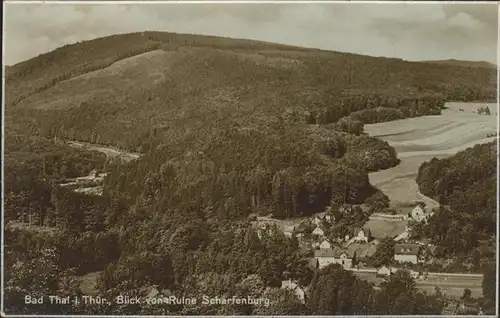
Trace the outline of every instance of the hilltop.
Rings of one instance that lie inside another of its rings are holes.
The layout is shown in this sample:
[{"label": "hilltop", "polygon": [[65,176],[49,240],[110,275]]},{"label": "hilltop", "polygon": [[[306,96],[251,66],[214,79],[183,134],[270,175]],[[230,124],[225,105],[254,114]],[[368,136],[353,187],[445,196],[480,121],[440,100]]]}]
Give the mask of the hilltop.
[{"label": "hilltop", "polygon": [[497,65],[494,64],[489,62],[483,61],[469,61],[452,59],[449,59],[445,60],[429,60],[424,62],[428,63],[446,65],[455,66],[474,67],[478,68],[482,68],[497,69]]}]

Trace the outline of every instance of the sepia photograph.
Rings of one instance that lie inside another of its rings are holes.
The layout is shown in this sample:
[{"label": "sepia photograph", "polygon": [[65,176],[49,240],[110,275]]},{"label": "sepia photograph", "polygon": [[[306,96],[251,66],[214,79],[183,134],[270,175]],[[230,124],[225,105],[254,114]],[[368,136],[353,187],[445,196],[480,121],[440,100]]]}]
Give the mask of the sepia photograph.
[{"label": "sepia photograph", "polygon": [[313,2],[212,2],[8,1],[3,3],[2,102],[2,317],[101,316],[441,316],[498,316],[498,71],[499,7],[497,3]]}]

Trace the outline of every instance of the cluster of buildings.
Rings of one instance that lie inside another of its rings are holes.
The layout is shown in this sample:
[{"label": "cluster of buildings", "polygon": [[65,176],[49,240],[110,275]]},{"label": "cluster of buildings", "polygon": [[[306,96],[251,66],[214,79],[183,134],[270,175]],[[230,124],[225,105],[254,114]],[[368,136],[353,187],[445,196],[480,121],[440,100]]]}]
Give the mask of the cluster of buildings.
[{"label": "cluster of buildings", "polygon": [[[423,279],[427,278],[427,273],[419,271],[414,267],[407,268],[406,264],[419,264],[425,261],[424,243],[409,240],[412,223],[418,223],[427,222],[434,212],[426,211],[426,207],[420,203],[413,207],[407,207],[410,212],[397,215],[388,215],[393,218],[402,217],[401,221],[407,222],[405,232],[394,237],[393,258],[389,265],[378,267],[367,267],[369,258],[377,251],[379,241],[373,238],[368,227],[352,228],[342,233],[341,237],[336,238],[329,235],[330,228],[335,225],[335,217],[329,213],[319,213],[297,225],[288,225],[279,228],[288,237],[297,237],[302,245],[309,251],[313,249],[313,256],[310,260],[310,269],[318,270],[333,264],[339,265],[346,270],[350,270],[356,275],[360,274],[365,278],[367,273],[377,286],[403,268],[408,271],[414,279]],[[282,282],[281,287],[292,291],[300,301],[305,302],[308,294],[308,287],[301,286],[296,282],[289,279]],[[465,314],[472,313],[476,314],[481,312],[478,306],[462,302],[449,309],[455,314]],[[374,217],[384,218],[383,214]]]},{"label": "cluster of buildings", "polygon": [[[358,261],[371,256],[376,252],[378,241],[373,239],[370,229],[365,227],[355,227],[348,230],[348,233],[338,238],[327,238],[328,229],[335,224],[335,218],[332,213],[323,212],[314,215],[308,220],[296,225],[287,225],[280,227],[285,236],[290,237],[304,238],[307,227],[311,234],[306,241],[308,246],[314,248],[314,255],[311,263],[316,269],[320,269],[331,264],[338,264],[346,269],[350,269],[354,267]],[[406,225],[406,230],[395,238],[397,242],[394,247],[394,263],[406,263],[417,264],[421,262],[420,251],[421,253],[421,244],[406,243],[409,236],[410,228]],[[417,204],[408,215],[404,215],[405,219],[415,222],[426,222],[433,213],[427,213],[423,205]],[[260,223],[259,236],[264,230],[269,229],[267,222],[275,221],[272,218],[259,218]]]}]

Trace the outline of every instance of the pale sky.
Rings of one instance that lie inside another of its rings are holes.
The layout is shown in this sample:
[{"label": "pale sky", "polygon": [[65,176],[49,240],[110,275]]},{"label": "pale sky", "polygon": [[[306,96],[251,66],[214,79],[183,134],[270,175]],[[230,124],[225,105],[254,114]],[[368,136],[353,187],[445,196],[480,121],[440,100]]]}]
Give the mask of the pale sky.
[{"label": "pale sky", "polygon": [[115,4],[5,4],[4,34],[5,38],[4,62],[9,66],[64,45],[113,34],[146,31],[161,31],[215,35],[251,39],[376,56],[398,57],[407,60],[421,60],[452,59],[497,62],[498,4],[411,4],[407,3],[379,4],[362,4],[352,3],[306,4],[136,4],[131,5]]}]

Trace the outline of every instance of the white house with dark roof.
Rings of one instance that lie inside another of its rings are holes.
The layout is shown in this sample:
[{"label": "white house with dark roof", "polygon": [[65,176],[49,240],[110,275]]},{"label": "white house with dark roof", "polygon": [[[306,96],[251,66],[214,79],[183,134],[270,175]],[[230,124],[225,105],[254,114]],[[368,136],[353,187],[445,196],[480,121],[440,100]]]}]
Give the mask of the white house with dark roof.
[{"label": "white house with dark roof", "polygon": [[425,218],[425,213],[422,208],[423,207],[417,206],[412,210],[411,214],[411,218],[416,222],[422,222]]},{"label": "white house with dark roof", "polygon": [[353,240],[356,242],[361,242],[368,243],[370,239],[370,231],[369,229],[361,228],[354,228],[352,234],[353,236]]},{"label": "white house with dark roof", "polygon": [[324,237],[325,235],[325,230],[326,230],[323,226],[319,225],[321,226],[317,226],[312,232],[312,235],[315,235],[320,237]]},{"label": "white house with dark roof", "polygon": [[319,248],[322,249],[330,249],[334,246],[333,245],[329,240],[326,239],[324,240],[319,244]]},{"label": "white house with dark roof", "polygon": [[412,220],[418,223],[428,220],[431,215],[432,217],[433,213],[432,212],[428,213],[426,211],[424,206],[419,204],[420,205],[415,206],[415,208],[411,211],[410,215]]},{"label": "white house with dark roof", "polygon": [[383,266],[377,269],[377,273],[376,275],[380,277],[387,277],[391,275],[392,273],[391,268],[386,266]]},{"label": "white house with dark roof", "polygon": [[369,229],[367,228],[363,228],[355,227],[348,233],[350,234],[345,235],[344,240],[349,242],[352,243],[356,242],[361,243],[368,243],[371,239],[371,233]]},{"label": "white house with dark roof", "polygon": [[338,264],[342,266],[347,269],[352,267],[352,263],[353,257],[350,252],[346,251],[336,248],[332,249],[321,249],[315,251],[314,256],[317,261],[318,267],[320,269],[331,264]]},{"label": "white house with dark roof", "polygon": [[286,226],[283,228],[283,232],[285,236],[291,238],[293,235],[295,228],[294,226]]},{"label": "white house with dark roof", "polygon": [[409,262],[415,264],[419,263],[418,262],[420,249],[420,245],[416,244],[395,244],[394,249],[394,260],[398,262]]}]

